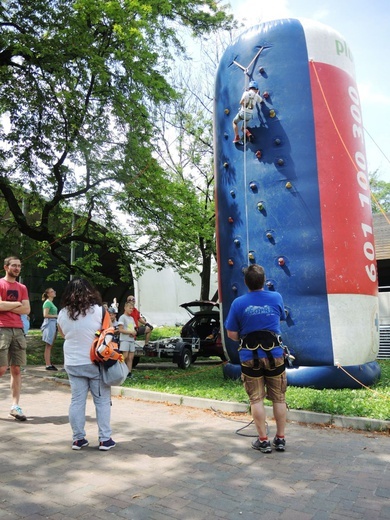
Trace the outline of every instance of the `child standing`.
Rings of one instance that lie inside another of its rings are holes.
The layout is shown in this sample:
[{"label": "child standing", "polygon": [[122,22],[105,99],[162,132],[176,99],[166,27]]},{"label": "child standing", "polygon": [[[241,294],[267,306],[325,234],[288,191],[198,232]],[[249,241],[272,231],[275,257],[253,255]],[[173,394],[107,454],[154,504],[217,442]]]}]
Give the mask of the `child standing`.
[{"label": "child standing", "polygon": [[124,314],[121,315],[118,321],[118,329],[120,333],[120,350],[123,354],[125,361],[129,371],[128,378],[132,378],[132,365],[134,357],[135,349],[135,338],[137,334],[134,320],[131,314],[133,306],[129,303],[126,303],[124,309]]}]

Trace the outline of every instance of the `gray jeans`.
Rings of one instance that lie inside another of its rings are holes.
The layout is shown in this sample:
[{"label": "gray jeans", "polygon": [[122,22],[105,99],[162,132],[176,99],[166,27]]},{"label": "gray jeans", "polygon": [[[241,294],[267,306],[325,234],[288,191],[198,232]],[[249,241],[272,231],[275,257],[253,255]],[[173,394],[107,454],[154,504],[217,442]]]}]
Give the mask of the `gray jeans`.
[{"label": "gray jeans", "polygon": [[89,365],[71,366],[64,366],[68,375],[71,387],[71,401],[69,409],[69,420],[73,433],[73,441],[82,439],[86,437],[85,427],[86,417],[86,405],[88,390],[90,390],[95,406],[98,428],[99,442],[106,441],[111,438],[112,429],[110,424],[111,408],[111,388],[103,383],[98,366],[94,364]]}]

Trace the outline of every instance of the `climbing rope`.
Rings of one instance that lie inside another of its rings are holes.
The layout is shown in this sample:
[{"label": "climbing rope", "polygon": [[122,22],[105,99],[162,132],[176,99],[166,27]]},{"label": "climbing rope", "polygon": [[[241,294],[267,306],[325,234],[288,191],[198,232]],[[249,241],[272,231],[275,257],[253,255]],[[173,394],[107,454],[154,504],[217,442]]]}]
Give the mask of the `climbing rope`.
[{"label": "climbing rope", "polygon": [[[246,250],[249,251],[249,228],[248,221],[249,217],[248,214],[247,191],[247,160],[246,155],[247,133],[247,128],[246,111],[247,107],[243,106],[244,112],[243,133],[244,161],[244,182],[245,204],[245,219],[247,224],[246,227]],[[233,63],[243,71],[245,76],[245,86],[244,91],[248,90],[249,75],[250,77],[249,69],[254,63],[261,53],[265,47],[260,47],[258,51],[251,61],[247,67],[242,66],[242,65],[233,59]],[[247,262],[249,266],[249,257],[247,257]]]},{"label": "climbing rope", "polygon": [[340,369],[347,375],[356,382],[366,389],[376,394],[380,397],[389,400],[390,398],[390,397],[384,394],[382,394],[375,390],[367,386],[350,374],[345,368],[340,365],[340,363],[337,363],[336,365],[338,369]]},{"label": "climbing rope", "polygon": [[[243,126],[244,138],[243,144],[244,148],[244,182],[245,204],[245,210],[246,232],[246,251],[249,251],[249,227],[248,222],[249,224],[248,202],[247,197],[248,197],[247,186],[247,164],[246,143],[247,139],[246,132],[247,128],[246,113],[246,107],[244,107],[244,122]],[[245,92],[247,89],[249,77],[246,73],[245,80]],[[247,255],[247,262],[249,266],[249,259]]]},{"label": "climbing rope", "polygon": [[[330,106],[328,102],[323,88],[316,68],[314,60],[310,60],[317,82],[327,110],[334,127],[342,145],[354,167],[357,173],[359,172],[359,168],[351,155],[339,130],[335,120],[332,113]],[[390,224],[390,221],[384,210],[372,192],[371,191],[371,196],[376,205],[381,212],[384,216],[388,223]],[[367,131],[363,125],[364,131],[368,134],[375,144],[375,142]],[[378,148],[383,154],[389,162],[390,162],[383,152],[378,145]]]}]

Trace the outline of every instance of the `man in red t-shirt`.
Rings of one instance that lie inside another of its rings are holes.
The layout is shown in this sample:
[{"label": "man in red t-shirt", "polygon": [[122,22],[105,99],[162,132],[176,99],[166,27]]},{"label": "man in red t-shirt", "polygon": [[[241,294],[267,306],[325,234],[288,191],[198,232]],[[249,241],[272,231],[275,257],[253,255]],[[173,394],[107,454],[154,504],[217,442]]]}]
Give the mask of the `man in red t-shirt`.
[{"label": "man in red t-shirt", "polygon": [[135,296],[131,295],[127,297],[127,302],[132,304],[133,308],[130,315],[134,318],[135,325],[137,332],[137,336],[145,335],[145,347],[147,347],[149,342],[150,337],[153,327],[149,324],[146,321],[141,315],[139,311],[135,306]]},{"label": "man in red t-shirt", "polygon": [[25,421],[26,417],[23,413],[19,405],[20,394],[21,390],[21,366],[27,364],[26,353],[27,344],[23,329],[23,325],[21,315],[30,313],[30,303],[26,286],[17,282],[21,269],[21,263],[18,257],[12,256],[4,259],[4,265],[5,277],[0,280],[0,377],[4,375],[9,365],[10,369],[11,381],[12,404],[10,415],[20,421]]}]

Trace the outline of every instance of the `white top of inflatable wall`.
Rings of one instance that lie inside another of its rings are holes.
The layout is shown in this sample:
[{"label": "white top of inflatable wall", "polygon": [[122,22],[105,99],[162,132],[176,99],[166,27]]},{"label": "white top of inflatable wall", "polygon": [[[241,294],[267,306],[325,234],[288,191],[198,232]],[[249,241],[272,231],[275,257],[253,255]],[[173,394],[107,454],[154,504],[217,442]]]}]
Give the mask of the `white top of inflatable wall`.
[{"label": "white top of inflatable wall", "polygon": [[268,27],[270,29],[276,25],[282,25],[297,21],[302,25],[305,34],[308,53],[308,59],[318,63],[325,63],[342,69],[352,77],[355,78],[355,69],[353,55],[347,43],[341,34],[329,26],[320,22],[304,18],[287,18],[285,19],[276,19],[259,24],[250,28],[239,37],[241,39],[250,39],[253,35],[253,31],[258,32],[260,25],[262,28],[262,33],[266,33]]},{"label": "white top of inflatable wall", "polygon": [[326,63],[335,67],[342,69],[354,78],[355,76],[355,69],[353,56],[351,51],[342,35],[330,27],[322,23],[307,19],[299,19],[304,29],[306,38],[309,59],[319,63]]}]

